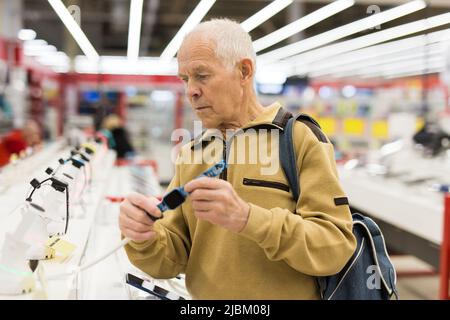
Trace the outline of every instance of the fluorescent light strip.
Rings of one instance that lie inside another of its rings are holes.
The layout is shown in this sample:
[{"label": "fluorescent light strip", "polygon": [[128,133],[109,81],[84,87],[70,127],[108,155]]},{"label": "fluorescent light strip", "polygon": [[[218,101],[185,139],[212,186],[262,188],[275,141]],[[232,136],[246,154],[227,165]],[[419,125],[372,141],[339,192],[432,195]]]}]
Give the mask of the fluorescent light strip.
[{"label": "fluorescent light strip", "polygon": [[398,73],[394,73],[390,75],[385,76],[386,79],[402,78],[407,77],[422,75],[427,74],[439,73],[444,71],[445,69],[446,68],[438,67],[437,68],[431,69],[429,69],[425,71],[411,71],[403,72],[405,71]]},{"label": "fluorescent light strip", "polygon": [[347,74],[359,77],[364,76],[370,74],[378,74],[385,75],[390,73],[395,72],[400,69],[401,70],[405,69],[422,70],[426,70],[426,69],[444,65],[444,59],[441,57],[434,57],[427,59],[419,59],[401,62],[402,63],[395,63],[387,64],[381,67],[374,67],[362,69],[356,72],[347,72]]},{"label": "fluorescent light strip", "polygon": [[256,53],[271,46],[325,19],[355,4],[355,0],[339,0],[331,3],[281,28],[253,42],[253,46]]},{"label": "fluorescent light strip", "polygon": [[216,0],[201,0],[200,2],[185,22],[178,32],[163,51],[160,57],[164,59],[169,59],[173,58],[176,54],[183,40],[184,36],[192,30],[203,18],[214,4]]},{"label": "fluorescent light strip", "polygon": [[37,46],[24,46],[24,51],[25,53],[30,52],[36,52],[38,53],[42,51],[42,52],[53,51],[57,51],[55,46],[46,44],[47,45]]},{"label": "fluorescent light strip", "polygon": [[[335,56],[331,59],[324,60],[319,63],[317,63],[305,65],[305,74],[314,71],[328,70],[348,64],[352,64],[374,58],[393,54],[424,46],[426,42],[425,36],[417,36],[409,38],[378,45],[356,50]],[[300,65],[304,67],[304,64]]]},{"label": "fluorescent light strip", "polygon": [[[370,46],[379,43],[411,34],[419,32],[450,23],[450,13],[445,13],[429,18],[391,28],[368,35],[330,45],[319,49],[313,50],[307,53],[299,55],[284,61],[286,65],[287,70],[292,70],[293,74],[301,73],[305,71],[302,68],[313,62],[321,60],[339,54]],[[440,41],[440,38],[444,37],[446,38],[450,36],[450,29],[427,34],[427,42],[433,42]]]},{"label": "fluorescent light strip", "polygon": [[425,60],[421,59],[406,61],[402,63],[393,63],[377,68],[369,68],[365,69],[355,72],[349,72],[335,73],[331,76],[336,77],[364,77],[370,75],[380,75],[380,76],[394,72],[398,72],[398,70],[424,70],[432,68],[441,67],[445,65],[445,60],[441,57],[435,57],[430,59]]},{"label": "fluorescent light strip", "polygon": [[62,21],[77,43],[83,52],[89,59],[96,60],[99,58],[99,55],[77,23],[75,21],[67,9],[61,1],[62,0],[47,0]]},{"label": "fluorescent light strip", "polygon": [[54,52],[56,53],[43,55],[36,58],[39,62],[45,65],[55,67],[69,67],[70,61],[69,57],[64,53],[62,52]]},{"label": "fluorescent light strip", "polygon": [[45,54],[49,54],[57,52],[57,48],[55,46],[51,45],[45,45],[47,46],[37,47],[24,48],[24,54],[28,56],[40,56]]},{"label": "fluorescent light strip", "polygon": [[[406,49],[410,49],[432,43],[450,40],[450,29],[443,30],[422,35],[411,37],[404,39],[376,45],[367,46],[365,45],[379,39],[378,35],[372,38],[367,38],[367,36],[360,37],[346,41],[324,47],[302,54],[283,61],[286,63],[293,64],[297,63],[297,66],[304,65],[309,65],[313,62],[324,60],[326,67],[327,63],[338,64],[340,59],[336,61],[335,57],[343,57],[356,58],[362,55],[364,56],[376,53],[383,54],[386,52],[397,52]],[[353,50],[354,42],[358,43],[357,49]],[[333,55],[333,60],[325,59]],[[344,50],[347,48],[353,48],[350,50]],[[396,31],[391,29],[387,29],[395,32]],[[341,54],[346,52],[346,55]],[[412,33],[416,32],[414,29]]]},{"label": "fluorescent light strip", "polygon": [[139,55],[139,51],[141,31],[141,27],[143,6],[143,0],[131,0],[130,7],[129,25],[128,42],[128,48],[127,53],[128,59],[133,61],[137,61]]},{"label": "fluorescent light strip", "polygon": [[443,44],[438,43],[428,47],[419,48],[420,52],[414,51],[411,54],[411,50],[405,50],[397,54],[380,57],[380,55],[375,56],[361,59],[361,63],[349,63],[345,65],[337,67],[331,67],[327,69],[321,69],[317,71],[313,70],[307,73],[311,77],[316,77],[338,72],[344,72],[354,70],[359,70],[362,68],[381,65],[394,62],[400,62],[417,58],[427,58],[438,55],[444,55],[445,49]]},{"label": "fluorescent light strip", "polygon": [[30,29],[21,29],[18,33],[18,38],[21,40],[25,41],[34,40],[36,37],[36,33],[34,30]]},{"label": "fluorescent light strip", "polygon": [[[392,68],[388,69],[386,68],[382,70],[377,72],[383,76],[389,76],[387,75],[397,74],[401,72],[414,71],[426,71],[430,69],[434,69],[438,68],[445,67],[445,61],[442,59],[431,59],[427,62],[422,62],[418,64],[417,63],[403,64],[399,66],[397,65],[392,65]],[[371,72],[366,72],[360,75],[367,76]]]},{"label": "fluorescent light strip", "polygon": [[241,23],[242,28],[248,32],[252,30],[275,15],[294,1],[292,0],[275,0],[265,7]]},{"label": "fluorescent light strip", "polygon": [[401,5],[389,10],[382,12],[376,14],[323,33],[274,50],[259,56],[259,58],[267,63],[281,59],[309,50],[367,29],[395,19],[419,10],[425,8],[426,6],[425,2],[421,0],[415,0],[402,5]]},{"label": "fluorescent light strip", "polygon": [[445,68],[440,65],[438,65],[431,68],[429,67],[425,69],[423,68],[409,68],[394,70],[388,73],[381,74],[381,73],[368,74],[360,77],[358,78],[361,79],[380,78],[389,79],[419,75],[434,73],[442,72]]},{"label": "fluorescent light strip", "polygon": [[[409,61],[408,64],[404,64],[398,65],[396,64],[386,65],[383,70],[379,69],[375,71],[371,70],[361,70],[358,72],[338,72],[330,74],[329,77],[338,78],[363,78],[367,76],[378,75],[382,76],[385,72],[394,72],[397,70],[409,70],[414,68],[418,68],[420,70],[424,68],[424,64],[420,62],[413,62]],[[325,77],[329,76],[321,76],[321,78]]]},{"label": "fluorescent light strip", "polygon": [[400,69],[396,71],[391,71],[391,73],[384,75],[379,73],[369,74],[359,77],[352,75],[353,76],[343,75],[337,75],[337,74],[324,77],[319,77],[323,80],[333,78],[331,79],[336,79],[349,78],[353,80],[356,78],[361,79],[367,79],[374,78],[378,79],[381,78],[388,79],[404,77],[434,73],[442,72],[445,68],[441,66],[438,66],[433,68],[428,68],[427,70],[419,69]]},{"label": "fluorescent light strip", "polygon": [[377,58],[382,59],[382,57],[393,55],[417,48],[422,48],[428,43],[425,35],[405,39],[386,43],[356,50],[335,56],[331,59],[324,60],[322,63],[317,63],[305,65],[306,73],[312,72],[329,71],[330,69],[337,68],[350,64],[354,64],[359,62]]},{"label": "fluorescent light strip", "polygon": [[124,74],[147,75],[177,75],[177,66],[176,59],[162,60],[159,58],[139,58],[136,62],[130,61],[126,56],[101,56],[97,64],[83,56],[77,56],[74,61],[75,71],[79,73],[108,74]]},{"label": "fluorescent light strip", "polygon": [[24,47],[25,49],[33,47],[33,48],[38,47],[42,47],[48,45],[47,41],[46,41],[42,39],[36,39],[34,40],[25,41],[24,43]]}]

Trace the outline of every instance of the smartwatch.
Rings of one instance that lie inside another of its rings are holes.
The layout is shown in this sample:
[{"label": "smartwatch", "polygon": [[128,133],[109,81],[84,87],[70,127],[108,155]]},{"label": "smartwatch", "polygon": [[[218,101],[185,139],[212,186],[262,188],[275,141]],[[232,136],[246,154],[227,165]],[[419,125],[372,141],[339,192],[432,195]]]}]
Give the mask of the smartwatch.
[{"label": "smartwatch", "polygon": [[[161,202],[157,206],[161,212],[174,209],[181,205],[185,200],[189,194],[189,193],[184,190],[184,187],[177,187],[171,191],[163,197]],[[196,178],[205,177],[215,177],[219,175],[227,166],[225,161],[222,160],[201,174]],[[151,219],[154,220],[160,219],[152,216]]]},{"label": "smartwatch", "polygon": [[174,189],[167,194],[162,198],[162,200],[157,206],[161,212],[163,212],[170,209],[174,209],[176,208],[183,203],[188,195],[188,194],[184,189],[183,187],[179,187]]}]

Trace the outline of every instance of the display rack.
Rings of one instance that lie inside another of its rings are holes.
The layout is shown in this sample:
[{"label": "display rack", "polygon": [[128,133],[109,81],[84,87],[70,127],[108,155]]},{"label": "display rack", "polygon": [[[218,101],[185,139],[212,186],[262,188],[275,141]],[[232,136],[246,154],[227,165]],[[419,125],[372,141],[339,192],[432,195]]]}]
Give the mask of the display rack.
[{"label": "display rack", "polygon": [[[185,288],[184,279],[159,280],[153,279],[132,265],[126,255],[125,250],[121,248],[106,258],[74,275],[69,274],[70,271],[95,261],[120,243],[121,239],[118,221],[120,202],[132,191],[161,198],[163,192],[158,181],[156,162],[149,160],[130,160],[117,162],[115,152],[103,149],[102,157],[95,157],[91,164],[92,174],[90,182],[84,190],[81,199],[70,204],[70,211],[73,216],[69,221],[68,232],[60,239],[76,247],[67,257],[59,255],[49,260],[40,260],[34,275],[36,282],[36,288],[31,294],[0,296],[0,299],[18,299],[22,300],[37,299],[65,300],[82,299],[152,299],[149,295],[126,284],[124,276],[128,273],[140,276],[170,291],[174,291],[185,297],[189,296]],[[60,158],[69,155],[71,150],[68,146],[58,144],[46,145],[43,150],[28,159],[24,159],[9,168],[8,186],[0,195],[2,206],[0,218],[3,222],[0,226],[0,246],[3,241],[3,235],[9,229],[8,225],[16,225],[21,218],[14,209],[23,202],[30,188],[29,181],[50,166]]]},{"label": "display rack", "polygon": [[450,300],[449,286],[450,276],[450,195],[446,194],[444,198],[444,207],[443,232],[443,237],[441,246],[440,261],[440,285],[439,298],[443,300]]}]

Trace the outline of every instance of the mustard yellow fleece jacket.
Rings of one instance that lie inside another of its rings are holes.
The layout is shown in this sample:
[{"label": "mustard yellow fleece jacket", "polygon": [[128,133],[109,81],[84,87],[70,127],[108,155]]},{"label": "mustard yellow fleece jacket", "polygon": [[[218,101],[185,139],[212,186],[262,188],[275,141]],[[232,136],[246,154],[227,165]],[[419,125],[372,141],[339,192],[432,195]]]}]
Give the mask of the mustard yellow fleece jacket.
[{"label": "mustard yellow fleece jacket", "polygon": [[[165,212],[163,219],[157,221],[154,226],[157,236],[150,241],[130,242],[125,248],[130,261],[137,267],[155,278],[171,278],[185,272],[187,290],[194,299],[320,299],[314,276],[332,275],[340,271],[354,252],[356,244],[352,231],[351,213],[345,199],[345,195],[339,183],[335,164],[333,146],[322,133],[299,121],[295,123],[293,132],[301,190],[299,202],[294,202],[285,176],[280,165],[268,170],[269,165],[260,159],[252,161],[249,149],[256,149],[254,137],[268,141],[276,140],[268,134],[262,138],[262,131],[255,128],[279,129],[280,104],[275,103],[243,128],[251,129],[244,152],[235,140],[239,135],[233,137],[225,149],[223,140],[208,136],[211,130],[207,130],[200,139],[196,139],[182,147],[177,161],[175,175],[167,190],[184,185],[210,167],[212,163],[192,164],[195,156],[208,154],[217,162],[228,151],[228,169],[220,177],[231,183],[238,195],[251,205],[247,224],[240,233],[235,233],[195,217],[189,198],[177,209]],[[267,143],[268,154],[274,159],[278,159],[278,144]],[[242,163],[242,154],[248,155],[246,163]]]}]

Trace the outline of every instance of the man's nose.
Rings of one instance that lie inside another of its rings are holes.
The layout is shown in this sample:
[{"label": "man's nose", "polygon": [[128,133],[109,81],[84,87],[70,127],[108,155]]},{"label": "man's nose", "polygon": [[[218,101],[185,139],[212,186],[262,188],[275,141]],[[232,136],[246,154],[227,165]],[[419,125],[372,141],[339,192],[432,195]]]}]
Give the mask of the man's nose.
[{"label": "man's nose", "polygon": [[201,94],[200,88],[198,86],[191,84],[193,83],[188,83],[186,88],[187,92],[188,98],[195,100],[199,98]]}]

